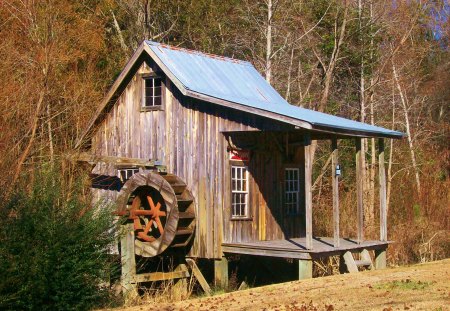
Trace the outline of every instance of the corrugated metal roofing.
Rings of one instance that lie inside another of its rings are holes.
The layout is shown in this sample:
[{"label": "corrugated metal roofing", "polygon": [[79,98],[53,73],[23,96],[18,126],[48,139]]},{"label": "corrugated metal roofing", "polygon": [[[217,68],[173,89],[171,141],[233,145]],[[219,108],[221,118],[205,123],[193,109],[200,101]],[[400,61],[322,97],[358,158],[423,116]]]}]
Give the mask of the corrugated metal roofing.
[{"label": "corrugated metal roofing", "polygon": [[258,73],[251,63],[244,61],[182,49],[150,41],[145,41],[148,46],[171,73],[183,86],[187,90],[223,100],[274,113],[309,123],[314,126],[365,132],[396,137],[403,137],[403,133],[315,111],[291,105]]}]

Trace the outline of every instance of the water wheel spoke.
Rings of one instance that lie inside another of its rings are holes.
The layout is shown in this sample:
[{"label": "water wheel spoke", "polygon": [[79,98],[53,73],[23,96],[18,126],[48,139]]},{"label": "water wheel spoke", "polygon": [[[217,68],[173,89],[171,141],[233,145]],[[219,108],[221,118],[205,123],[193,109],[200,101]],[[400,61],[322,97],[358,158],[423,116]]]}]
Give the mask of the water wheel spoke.
[{"label": "water wheel spoke", "polygon": [[152,221],[148,221],[144,230],[143,233],[146,234],[151,230]]},{"label": "water wheel spoke", "polygon": [[160,211],[157,213],[157,217],[165,217],[166,216],[166,212],[162,211]]},{"label": "water wheel spoke", "polygon": [[158,217],[154,219],[156,220],[155,221],[157,225],[159,231],[161,235],[163,234],[164,230],[159,217]]},{"label": "water wheel spoke", "polygon": [[142,226],[139,218],[137,217],[136,216],[133,220],[134,228],[134,230],[142,230]]},{"label": "water wheel spoke", "polygon": [[151,210],[137,209],[139,210],[132,211],[133,215],[138,216],[153,216],[154,212]]},{"label": "water wheel spoke", "polygon": [[149,236],[143,232],[138,232],[138,237],[145,241],[150,242],[156,241],[155,240],[155,238],[151,236]]}]

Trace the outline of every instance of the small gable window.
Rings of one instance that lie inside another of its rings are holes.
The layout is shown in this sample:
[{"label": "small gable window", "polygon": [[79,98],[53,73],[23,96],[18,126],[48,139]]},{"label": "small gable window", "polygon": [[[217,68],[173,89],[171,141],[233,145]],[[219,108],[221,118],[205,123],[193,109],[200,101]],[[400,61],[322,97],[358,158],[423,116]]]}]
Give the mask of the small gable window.
[{"label": "small gable window", "polygon": [[144,86],[145,90],[144,95],[144,100],[143,104],[144,108],[146,108],[161,107],[162,103],[162,78],[160,77],[155,76],[153,77],[145,77],[144,80]]}]

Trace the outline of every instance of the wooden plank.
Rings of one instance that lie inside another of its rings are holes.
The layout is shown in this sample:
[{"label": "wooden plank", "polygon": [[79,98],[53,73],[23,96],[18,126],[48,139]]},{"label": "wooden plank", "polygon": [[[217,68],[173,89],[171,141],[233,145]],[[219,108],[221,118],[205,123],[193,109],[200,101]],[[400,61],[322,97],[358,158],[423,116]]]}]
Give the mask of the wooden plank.
[{"label": "wooden plank", "polygon": [[373,265],[372,259],[370,255],[368,250],[367,249],[363,249],[361,252],[361,257],[362,261],[368,262],[369,264],[369,269],[373,270],[374,266]]},{"label": "wooden plank", "polygon": [[219,260],[214,260],[214,276],[215,286],[223,289],[227,289],[228,287],[228,261],[226,257],[223,257]]},{"label": "wooden plank", "polygon": [[349,251],[348,251],[344,253],[343,257],[349,273],[355,273],[359,272],[358,268],[353,257],[353,254]]},{"label": "wooden plank", "polygon": [[190,277],[189,271],[187,270],[179,270],[181,271],[163,272],[159,272],[145,273],[136,275],[136,282],[140,283],[143,282],[149,282],[160,281],[176,279],[182,278],[186,278]]},{"label": "wooden plank", "polygon": [[282,250],[274,248],[266,248],[266,249],[254,247],[242,247],[236,246],[222,245],[223,253],[248,255],[259,256],[272,257],[281,258],[304,259],[312,259],[309,253],[296,250]]},{"label": "wooden plank", "polygon": [[334,241],[333,243],[334,247],[339,248],[340,244],[339,219],[339,176],[336,175],[336,168],[339,163],[338,154],[338,150],[337,139],[333,137],[332,142],[332,184],[333,206],[333,233]]},{"label": "wooden plank", "polygon": [[363,159],[364,155],[362,153],[362,138],[356,138],[356,178],[357,200],[357,239],[358,243],[362,243],[364,238],[364,216],[363,195],[363,181],[364,183],[363,176]]},{"label": "wooden plank", "polygon": [[76,154],[69,156],[73,160],[81,162],[87,162],[90,164],[95,164],[99,162],[120,166],[121,165],[125,166],[129,165],[129,166],[152,167],[156,167],[156,161],[145,159],[122,157],[110,156],[98,155],[82,152],[83,153]]},{"label": "wooden plank", "polygon": [[186,261],[191,270],[193,275],[197,280],[205,293],[208,296],[210,296],[212,291],[208,283],[204,277],[200,270],[193,259],[189,258],[187,258]]},{"label": "wooden plank", "polygon": [[134,243],[135,239],[134,232],[133,223],[128,223],[122,226],[121,249],[121,284],[126,301],[127,300],[132,300],[137,294],[136,267],[134,247]]},{"label": "wooden plank", "polygon": [[386,267],[386,257],[387,259],[386,252],[386,248],[382,248],[384,249],[375,250],[375,270],[387,268]]},{"label": "wooden plank", "polygon": [[384,146],[384,139],[380,137],[378,146],[379,148],[379,184],[380,206],[380,241],[387,241],[387,215],[386,192],[386,180],[385,169]]},{"label": "wooden plank", "polygon": [[304,163],[305,171],[305,181],[304,185],[305,189],[305,210],[306,232],[306,248],[310,250],[313,249],[313,243],[312,220],[312,172],[311,149],[311,139],[309,133],[306,133],[304,137],[304,145],[305,145],[304,149],[305,159]]},{"label": "wooden plank", "polygon": [[299,280],[312,278],[313,266],[313,261],[311,260],[299,260],[298,263],[298,278]]}]

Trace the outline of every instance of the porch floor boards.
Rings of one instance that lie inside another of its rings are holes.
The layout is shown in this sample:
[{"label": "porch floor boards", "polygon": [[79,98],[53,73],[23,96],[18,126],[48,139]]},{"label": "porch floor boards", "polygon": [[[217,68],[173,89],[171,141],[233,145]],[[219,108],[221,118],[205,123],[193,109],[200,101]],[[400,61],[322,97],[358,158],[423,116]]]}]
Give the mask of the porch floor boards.
[{"label": "porch floor boards", "polygon": [[306,249],[306,238],[297,238],[277,240],[230,243],[222,243],[223,252],[230,254],[241,254],[272,257],[278,257],[300,259],[315,259],[329,256],[342,254],[347,251],[359,251],[363,249],[373,250],[378,249],[385,249],[390,242],[378,241],[364,241],[359,244],[355,240],[346,238],[340,239],[340,247],[336,248],[333,245],[333,237],[315,237],[313,240],[313,250]]}]

